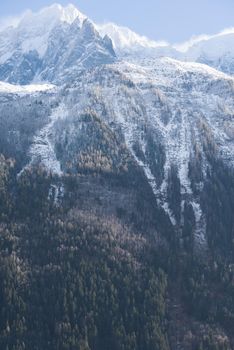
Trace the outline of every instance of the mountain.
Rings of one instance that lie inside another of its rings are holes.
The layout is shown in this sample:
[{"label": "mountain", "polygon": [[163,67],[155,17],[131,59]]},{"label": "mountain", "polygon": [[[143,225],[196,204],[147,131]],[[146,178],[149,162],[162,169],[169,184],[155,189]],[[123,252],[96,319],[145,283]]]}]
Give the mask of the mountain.
[{"label": "mountain", "polygon": [[0,80],[16,84],[28,84],[33,81],[47,80],[51,82],[57,79],[63,80],[62,76],[65,72],[67,65],[72,70],[80,69],[99,64],[110,63],[115,60],[115,54],[112,47],[111,41],[106,37],[102,39],[90,21],[73,6],[69,4],[65,9],[58,5],[53,5],[35,14],[30,12],[26,14],[15,28],[7,28],[0,33],[0,39],[1,43],[0,52]]},{"label": "mountain", "polygon": [[[0,218],[0,348],[7,349],[151,350],[233,350],[234,298],[233,294],[234,266],[233,244],[234,240],[234,81],[231,62],[234,56],[229,48],[233,35],[225,33],[216,36],[197,39],[178,48],[165,43],[156,43],[138,35],[129,29],[110,24],[100,25],[94,23],[72,6],[53,5],[36,13],[27,12],[15,27],[4,29],[0,34]],[[226,66],[217,63],[226,56]]]}]

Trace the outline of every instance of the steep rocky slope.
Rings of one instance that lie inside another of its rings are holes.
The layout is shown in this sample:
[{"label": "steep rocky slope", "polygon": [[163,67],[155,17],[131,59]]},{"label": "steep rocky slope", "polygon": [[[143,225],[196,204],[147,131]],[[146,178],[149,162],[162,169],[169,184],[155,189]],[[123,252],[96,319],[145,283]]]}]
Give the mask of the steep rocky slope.
[{"label": "steep rocky slope", "polygon": [[[233,123],[233,99],[234,79],[203,65],[177,62],[171,59],[157,59],[152,61],[144,60],[141,64],[125,63],[98,68],[80,74],[77,79],[61,91],[62,100],[56,108],[51,113],[50,121],[35,137],[30,152],[33,159],[39,159],[51,171],[60,174],[65,168],[66,162],[74,163],[75,152],[81,147],[80,143],[84,136],[89,140],[85,127],[80,119],[80,115],[88,110],[92,111],[118,135],[125,143],[138,165],[142,168],[156,198],[158,203],[168,215],[172,224],[180,230],[184,221],[183,213],[187,206],[191,207],[195,219],[194,232],[197,243],[205,245],[207,240],[206,233],[206,218],[201,206],[201,195],[211,167],[209,156],[209,152],[214,152],[213,156],[232,168],[234,159],[232,127]],[[170,186],[171,177],[177,179],[179,187],[176,194]],[[62,156],[62,163],[58,162],[64,151],[66,159]],[[179,197],[173,199],[174,194]]]}]

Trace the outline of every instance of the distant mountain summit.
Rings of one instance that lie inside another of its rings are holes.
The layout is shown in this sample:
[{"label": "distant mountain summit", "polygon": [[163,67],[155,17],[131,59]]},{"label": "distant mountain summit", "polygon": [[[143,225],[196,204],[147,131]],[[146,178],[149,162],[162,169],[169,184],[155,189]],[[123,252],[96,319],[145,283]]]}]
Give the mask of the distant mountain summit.
[{"label": "distant mountain summit", "polygon": [[89,20],[72,5],[66,7],[56,4],[42,10],[37,13],[27,12],[15,28],[11,27],[3,30],[0,34],[0,80],[15,84],[28,84],[34,81],[64,81],[65,69],[70,79],[74,71],[104,63],[112,63],[115,59],[115,54],[111,44],[111,40],[107,40],[107,37],[102,38]]}]

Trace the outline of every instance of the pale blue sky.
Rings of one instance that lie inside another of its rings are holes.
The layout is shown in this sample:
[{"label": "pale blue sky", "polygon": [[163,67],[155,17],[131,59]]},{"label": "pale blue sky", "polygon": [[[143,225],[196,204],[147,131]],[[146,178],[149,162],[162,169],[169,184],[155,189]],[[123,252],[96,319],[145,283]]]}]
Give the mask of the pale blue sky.
[{"label": "pale blue sky", "polygon": [[0,2],[0,17],[11,16],[18,14],[29,8],[33,10],[37,10],[47,5],[57,2],[63,5],[72,3],[93,20],[100,23],[107,21],[111,21],[121,25],[125,25],[139,33],[147,36],[150,38],[157,40],[163,39],[173,43],[185,41],[193,35],[208,34],[214,34],[225,28],[234,27],[234,0],[72,0],[68,1],[64,0],[57,1],[43,0],[5,0]]}]

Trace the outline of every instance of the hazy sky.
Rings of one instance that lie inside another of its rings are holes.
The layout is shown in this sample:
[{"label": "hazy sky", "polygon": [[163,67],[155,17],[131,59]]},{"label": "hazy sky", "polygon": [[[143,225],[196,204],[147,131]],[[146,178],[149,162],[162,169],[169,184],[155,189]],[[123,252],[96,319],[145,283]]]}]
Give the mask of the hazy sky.
[{"label": "hazy sky", "polygon": [[72,3],[93,20],[100,23],[107,21],[111,21],[121,25],[127,26],[137,32],[155,40],[163,39],[173,43],[183,41],[189,39],[192,35],[209,34],[214,34],[225,28],[234,27],[234,0],[72,0],[68,1],[64,0],[57,1],[43,0],[5,0],[0,2],[0,17],[13,16],[29,8],[33,10],[37,10],[45,6],[56,2],[63,4]]}]

